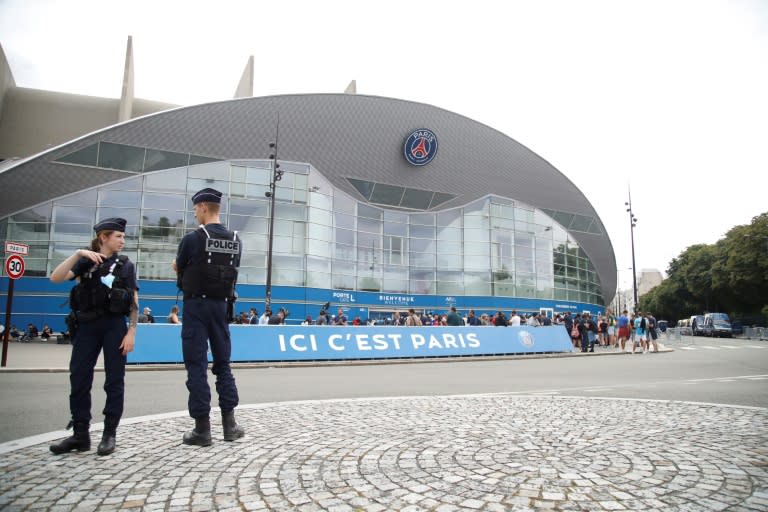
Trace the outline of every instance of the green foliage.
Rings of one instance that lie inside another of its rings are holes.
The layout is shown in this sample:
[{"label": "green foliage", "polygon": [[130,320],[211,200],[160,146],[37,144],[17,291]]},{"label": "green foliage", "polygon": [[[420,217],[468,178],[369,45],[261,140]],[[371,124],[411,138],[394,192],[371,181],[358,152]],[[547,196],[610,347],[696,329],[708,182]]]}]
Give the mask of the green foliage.
[{"label": "green foliage", "polygon": [[652,311],[656,317],[673,320],[708,311],[722,311],[732,314],[768,314],[768,211],[752,219],[751,224],[733,227],[724,237],[713,245],[701,244],[689,247],[670,262],[667,272],[668,278],[639,300],[639,309]]},{"label": "green foliage", "polygon": [[183,226],[183,219],[178,219],[174,225],[171,224],[169,218],[164,216],[159,218],[158,223],[156,226],[147,225],[148,219],[145,215],[144,220],[144,225],[142,228],[142,236],[146,238],[166,238],[172,234],[178,235],[181,231],[181,227]]}]

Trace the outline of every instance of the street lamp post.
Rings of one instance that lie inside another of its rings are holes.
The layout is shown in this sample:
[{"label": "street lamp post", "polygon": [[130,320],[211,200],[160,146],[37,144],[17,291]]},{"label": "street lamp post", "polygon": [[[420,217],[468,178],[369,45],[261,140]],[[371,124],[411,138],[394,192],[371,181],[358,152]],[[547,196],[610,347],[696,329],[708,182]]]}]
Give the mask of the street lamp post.
[{"label": "street lamp post", "polygon": [[630,223],[632,256],[633,294],[634,303],[633,306],[634,312],[637,312],[638,297],[637,292],[636,267],[634,237],[634,228],[636,225],[637,220],[632,211],[631,194],[631,190],[628,189],[628,201],[624,203],[627,207],[626,211],[629,213]]},{"label": "street lamp post", "polygon": [[264,194],[270,201],[270,211],[268,233],[268,242],[267,263],[265,289],[265,310],[270,309],[271,305],[272,269],[272,262],[273,248],[276,186],[277,182],[281,180],[284,173],[280,168],[277,158],[278,152],[279,116],[278,114],[275,141],[268,144],[272,152],[269,157],[272,162],[272,169],[269,190]]}]

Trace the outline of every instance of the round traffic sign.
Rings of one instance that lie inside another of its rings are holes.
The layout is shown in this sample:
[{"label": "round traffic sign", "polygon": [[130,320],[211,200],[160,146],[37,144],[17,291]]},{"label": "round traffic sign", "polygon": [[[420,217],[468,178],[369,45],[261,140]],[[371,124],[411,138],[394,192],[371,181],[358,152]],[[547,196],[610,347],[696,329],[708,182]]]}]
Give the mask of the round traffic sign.
[{"label": "round traffic sign", "polygon": [[18,279],[23,276],[25,268],[24,260],[19,254],[13,254],[8,256],[5,263],[5,271],[9,278],[14,279]]}]

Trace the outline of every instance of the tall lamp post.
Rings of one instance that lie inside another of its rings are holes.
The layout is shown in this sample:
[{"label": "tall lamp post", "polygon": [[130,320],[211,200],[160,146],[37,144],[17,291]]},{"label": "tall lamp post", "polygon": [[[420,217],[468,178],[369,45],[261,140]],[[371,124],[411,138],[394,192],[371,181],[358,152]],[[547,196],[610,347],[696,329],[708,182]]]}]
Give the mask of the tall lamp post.
[{"label": "tall lamp post", "polygon": [[270,201],[270,212],[268,232],[268,244],[266,277],[265,290],[265,310],[271,308],[272,267],[273,243],[275,208],[275,195],[277,182],[281,180],[284,173],[280,168],[277,158],[279,126],[279,113],[278,115],[275,141],[269,143],[269,147],[272,152],[268,157],[272,162],[272,169],[269,190],[264,194]]},{"label": "tall lamp post", "polygon": [[637,292],[636,267],[635,256],[634,233],[634,228],[636,225],[637,220],[632,211],[631,194],[631,190],[628,189],[628,201],[624,203],[627,207],[626,211],[629,213],[631,237],[632,261],[632,272],[633,278],[632,285],[633,283],[634,312],[637,312],[638,297]]}]

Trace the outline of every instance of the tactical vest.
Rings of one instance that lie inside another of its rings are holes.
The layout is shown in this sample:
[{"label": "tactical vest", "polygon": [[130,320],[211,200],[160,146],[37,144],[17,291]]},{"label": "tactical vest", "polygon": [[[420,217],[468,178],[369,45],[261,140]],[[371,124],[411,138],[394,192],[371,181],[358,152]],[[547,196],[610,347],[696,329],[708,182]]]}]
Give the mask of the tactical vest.
[{"label": "tactical vest", "polygon": [[181,285],[185,298],[200,297],[228,299],[232,297],[238,274],[235,262],[240,253],[241,242],[237,236],[237,232],[231,232],[226,235],[211,234],[202,225],[196,232],[203,246],[204,254],[202,261],[190,264],[184,269],[181,278]]},{"label": "tactical vest", "polygon": [[[116,261],[110,259],[95,266],[81,276],[78,284],[74,286],[70,292],[70,306],[72,310],[81,313],[102,314],[107,313],[122,314],[129,314],[133,300],[133,291],[127,287],[127,281],[124,275],[125,262],[129,260],[127,256],[119,255]],[[103,283],[101,277],[115,276],[110,287]]]}]

